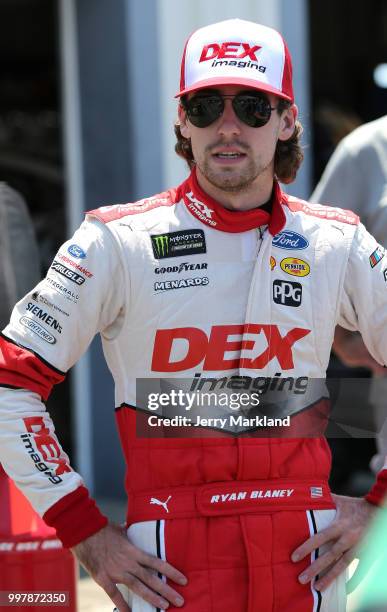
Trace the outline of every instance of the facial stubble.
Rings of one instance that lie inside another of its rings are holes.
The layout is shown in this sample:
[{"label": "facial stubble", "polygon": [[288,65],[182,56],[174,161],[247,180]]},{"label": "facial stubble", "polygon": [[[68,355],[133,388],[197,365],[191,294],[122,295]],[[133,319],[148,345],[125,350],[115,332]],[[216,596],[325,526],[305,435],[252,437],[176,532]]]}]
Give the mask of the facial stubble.
[{"label": "facial stubble", "polygon": [[[248,191],[251,186],[257,178],[272,168],[273,162],[271,161],[266,164],[254,159],[249,155],[247,148],[245,152],[248,157],[248,163],[243,169],[239,170],[232,167],[229,168],[225,167],[217,171],[212,168],[210,162],[212,154],[210,149],[214,147],[208,147],[205,152],[202,160],[196,162],[200,171],[208,181],[212,185],[217,188],[230,193],[239,193]],[[227,178],[227,173],[231,175]]]}]

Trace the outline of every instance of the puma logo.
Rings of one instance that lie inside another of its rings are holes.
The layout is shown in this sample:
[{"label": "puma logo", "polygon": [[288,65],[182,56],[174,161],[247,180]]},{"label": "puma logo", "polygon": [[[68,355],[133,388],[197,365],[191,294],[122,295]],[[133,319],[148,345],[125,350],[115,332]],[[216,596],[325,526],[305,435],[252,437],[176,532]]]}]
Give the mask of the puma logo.
[{"label": "puma logo", "polygon": [[169,512],[167,505],[169,502],[172,496],[170,495],[165,502],[163,502],[156,498],[152,497],[150,500],[150,504],[158,505],[163,506],[167,513]]}]

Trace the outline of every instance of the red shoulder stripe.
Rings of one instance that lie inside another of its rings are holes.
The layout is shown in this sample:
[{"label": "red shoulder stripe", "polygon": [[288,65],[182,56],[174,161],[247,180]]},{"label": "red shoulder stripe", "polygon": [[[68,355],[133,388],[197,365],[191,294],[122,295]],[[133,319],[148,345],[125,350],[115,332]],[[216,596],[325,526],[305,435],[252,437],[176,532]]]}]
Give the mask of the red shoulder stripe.
[{"label": "red shoulder stripe", "polygon": [[105,206],[87,212],[87,214],[96,218],[104,223],[106,223],[131,215],[142,213],[163,206],[173,206],[176,202],[176,189],[171,189],[167,191],[138,201],[134,203],[121,204]]},{"label": "red shoulder stripe", "polygon": [[64,374],[47,364],[40,358],[32,352],[14,343],[13,341],[2,336],[0,339],[0,386],[2,385],[17,388],[27,389],[40,395],[46,401],[51,392],[53,385],[61,382],[66,378]]},{"label": "red shoulder stripe", "polygon": [[358,225],[360,221],[359,216],[349,210],[317,204],[309,203],[305,201],[296,199],[288,196],[286,203],[289,209],[293,212],[301,211],[310,216],[314,216],[320,218],[337,221],[353,225]]}]

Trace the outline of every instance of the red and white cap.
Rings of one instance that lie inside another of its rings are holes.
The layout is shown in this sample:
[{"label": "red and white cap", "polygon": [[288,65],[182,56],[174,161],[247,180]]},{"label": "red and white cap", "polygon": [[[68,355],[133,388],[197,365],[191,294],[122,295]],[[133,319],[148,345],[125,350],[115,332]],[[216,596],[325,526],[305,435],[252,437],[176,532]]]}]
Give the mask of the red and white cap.
[{"label": "red and white cap", "polygon": [[180,90],[176,97],[198,89],[220,85],[241,85],[272,93],[278,96],[293,102],[292,69],[291,57],[285,42],[280,33],[273,29],[253,22],[237,19],[231,19],[203,27],[192,34],[186,42],[181,65]]}]

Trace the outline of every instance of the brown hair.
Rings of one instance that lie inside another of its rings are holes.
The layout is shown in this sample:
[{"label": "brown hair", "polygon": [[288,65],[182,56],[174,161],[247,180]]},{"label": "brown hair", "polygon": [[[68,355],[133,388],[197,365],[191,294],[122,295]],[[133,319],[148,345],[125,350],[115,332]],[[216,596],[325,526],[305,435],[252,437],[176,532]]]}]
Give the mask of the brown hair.
[{"label": "brown hair", "polygon": [[[278,140],[275,153],[274,164],[274,168],[275,174],[279,181],[286,184],[294,181],[298,170],[303,160],[304,156],[300,141],[303,130],[301,123],[297,120],[293,134],[288,140],[284,141]],[[179,121],[176,121],[174,127],[175,134],[177,139],[175,146],[175,152],[185,160],[191,169],[194,164],[194,159],[190,140],[182,136]],[[277,108],[277,112],[281,115],[283,111],[290,107],[291,104],[287,100],[279,99]]]}]

